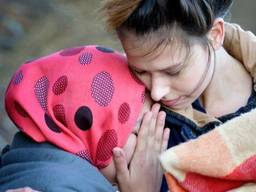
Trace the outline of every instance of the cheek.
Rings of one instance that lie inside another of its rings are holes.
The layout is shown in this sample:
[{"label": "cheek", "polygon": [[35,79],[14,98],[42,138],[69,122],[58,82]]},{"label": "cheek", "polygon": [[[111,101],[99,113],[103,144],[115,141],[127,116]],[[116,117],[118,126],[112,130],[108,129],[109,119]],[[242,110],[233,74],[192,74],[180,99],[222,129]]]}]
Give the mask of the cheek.
[{"label": "cheek", "polygon": [[176,79],[172,81],[171,86],[172,84],[172,88],[173,88],[180,91],[185,91],[189,92],[193,90],[199,80],[198,76],[196,75],[186,75],[188,76],[184,76]]},{"label": "cheek", "polygon": [[149,74],[142,74],[144,75],[135,74],[137,77],[144,85],[148,90],[151,90],[151,78]]},{"label": "cheek", "polygon": [[207,64],[198,62],[199,63],[195,63],[193,69],[191,66],[190,72],[189,70],[187,77],[186,75],[186,80],[185,87],[189,88],[190,86],[190,90],[199,94],[201,94],[208,85],[210,81],[213,74],[213,72],[211,66],[207,66]]},{"label": "cheek", "polygon": [[128,163],[129,164],[132,158],[133,154],[135,150],[137,139],[137,137],[133,134],[131,134],[128,139],[123,149],[124,149],[124,151],[126,155],[126,159]]},{"label": "cheek", "polygon": [[178,77],[174,77],[171,79],[171,83],[172,87],[173,88],[181,93],[187,94],[191,94],[198,86],[201,82],[201,81],[204,76],[204,68],[202,67],[197,63],[196,64],[192,64],[188,66],[184,69]]}]

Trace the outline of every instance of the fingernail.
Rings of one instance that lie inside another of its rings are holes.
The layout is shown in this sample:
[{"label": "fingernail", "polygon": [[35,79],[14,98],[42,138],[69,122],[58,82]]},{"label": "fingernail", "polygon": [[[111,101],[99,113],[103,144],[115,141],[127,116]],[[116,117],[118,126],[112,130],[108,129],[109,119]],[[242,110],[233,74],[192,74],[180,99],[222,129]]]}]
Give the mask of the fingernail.
[{"label": "fingernail", "polygon": [[113,153],[115,157],[121,157],[122,155],[121,151],[113,149]]}]

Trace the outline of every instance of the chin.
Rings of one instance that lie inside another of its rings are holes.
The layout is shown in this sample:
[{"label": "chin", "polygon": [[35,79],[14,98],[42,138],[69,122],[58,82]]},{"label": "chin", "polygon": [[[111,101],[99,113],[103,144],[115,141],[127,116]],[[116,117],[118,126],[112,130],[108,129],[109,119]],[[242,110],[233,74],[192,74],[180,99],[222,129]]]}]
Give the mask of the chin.
[{"label": "chin", "polygon": [[167,106],[165,105],[168,109],[176,111],[177,110],[181,110],[186,109],[191,106],[191,103],[183,103],[179,104],[171,106]]}]

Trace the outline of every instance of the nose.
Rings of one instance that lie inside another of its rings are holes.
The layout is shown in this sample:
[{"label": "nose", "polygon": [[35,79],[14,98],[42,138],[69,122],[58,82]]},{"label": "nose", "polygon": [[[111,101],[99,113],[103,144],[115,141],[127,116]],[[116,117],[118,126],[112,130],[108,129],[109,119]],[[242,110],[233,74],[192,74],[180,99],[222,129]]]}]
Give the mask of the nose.
[{"label": "nose", "polygon": [[158,102],[159,101],[166,96],[169,92],[170,86],[168,86],[168,81],[164,76],[160,74],[156,74],[151,76],[151,97],[154,101]]}]

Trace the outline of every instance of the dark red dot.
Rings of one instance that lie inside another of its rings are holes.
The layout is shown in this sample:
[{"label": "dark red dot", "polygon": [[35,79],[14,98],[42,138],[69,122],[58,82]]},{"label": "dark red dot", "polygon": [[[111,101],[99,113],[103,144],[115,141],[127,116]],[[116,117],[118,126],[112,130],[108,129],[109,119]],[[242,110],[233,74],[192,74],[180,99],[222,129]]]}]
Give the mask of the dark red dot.
[{"label": "dark red dot", "polygon": [[119,108],[118,115],[118,119],[121,124],[123,124],[129,120],[130,114],[130,107],[128,103],[123,103]]},{"label": "dark red dot", "polygon": [[19,114],[23,117],[25,117],[25,118],[29,116],[28,114],[22,106],[16,101],[14,101],[14,106],[16,110],[18,113]]},{"label": "dark red dot", "polygon": [[101,106],[105,107],[111,102],[114,92],[114,86],[113,81],[111,75],[107,72],[103,72],[105,71],[98,73],[94,78],[91,87],[91,96],[94,98],[95,102]]},{"label": "dark red dot", "polygon": [[60,54],[62,56],[72,56],[80,53],[84,48],[85,47],[74,47],[72,48],[68,48],[61,51]]},{"label": "dark red dot", "polygon": [[85,65],[87,65],[91,63],[92,61],[92,57],[93,57],[92,53],[87,53],[89,52],[85,53],[84,53],[80,55],[79,60],[80,64]]},{"label": "dark red dot", "polygon": [[38,101],[41,107],[43,108],[46,113],[48,108],[47,102],[48,94],[49,85],[49,81],[47,77],[45,76],[41,77],[36,83],[34,89],[35,94]]},{"label": "dark red dot", "polygon": [[61,133],[61,130],[58,126],[49,115],[45,113],[44,118],[45,118],[45,122],[49,129],[56,133]]},{"label": "dark red dot", "polygon": [[59,95],[63,93],[65,90],[68,84],[68,80],[67,76],[61,76],[61,78],[60,76],[54,84],[52,90],[55,95]]},{"label": "dark red dot", "polygon": [[75,115],[74,120],[78,128],[84,131],[89,130],[91,127],[93,123],[93,115],[89,107],[85,106],[80,107],[76,112]]},{"label": "dark red dot", "polygon": [[23,75],[22,71],[19,71],[15,76],[13,80],[13,84],[16,85],[18,85],[23,79]]},{"label": "dark red dot", "polygon": [[99,141],[97,147],[96,156],[96,160],[103,161],[105,161],[112,157],[112,152],[113,148],[117,146],[118,138],[117,139],[117,134],[115,130],[107,130],[102,136]]},{"label": "dark red dot", "polygon": [[77,156],[81,157],[81,158],[86,160],[90,162],[91,164],[93,162],[89,151],[87,149],[83,149],[85,150],[82,150],[76,153]]},{"label": "dark red dot", "polygon": [[65,110],[63,105],[57,104],[59,105],[55,105],[53,108],[53,111],[55,118],[63,124],[63,125],[67,127],[67,125],[65,115]]},{"label": "dark red dot", "polygon": [[100,46],[97,46],[96,49],[102,52],[107,53],[112,53],[115,51],[113,50],[112,49]]}]

